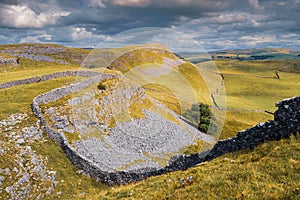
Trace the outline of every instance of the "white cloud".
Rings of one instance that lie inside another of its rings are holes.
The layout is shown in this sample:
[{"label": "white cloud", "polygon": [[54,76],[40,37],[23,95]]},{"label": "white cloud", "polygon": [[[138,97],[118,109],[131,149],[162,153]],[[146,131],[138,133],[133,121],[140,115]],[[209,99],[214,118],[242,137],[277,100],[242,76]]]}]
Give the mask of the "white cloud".
[{"label": "white cloud", "polygon": [[53,36],[46,33],[44,33],[39,35],[33,36],[28,36],[20,39],[20,43],[43,43],[43,40],[50,41],[51,41],[52,37]]},{"label": "white cloud", "polygon": [[224,40],[211,41],[210,44],[212,46],[217,49],[233,49],[238,47],[238,46],[235,41],[229,40],[224,39]]},{"label": "white cloud", "polygon": [[214,8],[218,8],[223,7],[229,4],[229,3],[224,1],[218,0],[211,0],[209,1],[205,0],[90,0],[92,1],[96,1],[105,2],[105,4],[109,3],[114,5],[121,6],[143,7],[150,6],[148,5],[153,5],[163,7],[171,7],[190,6],[195,6],[203,8],[210,8],[213,6]]},{"label": "white cloud", "polygon": [[90,5],[93,7],[102,7],[102,8],[106,7],[103,0],[90,0]]},{"label": "white cloud", "polygon": [[278,43],[278,40],[276,36],[270,35],[257,35],[251,36],[247,35],[249,36],[243,36],[239,38],[239,40],[244,42],[244,44],[248,45],[246,46],[254,47],[261,44],[274,43]]},{"label": "white cloud", "polygon": [[286,2],[281,1],[277,3],[277,5],[284,6],[286,5]]},{"label": "white cloud", "polygon": [[112,3],[119,6],[145,6],[150,4],[152,2],[148,0],[112,0]]},{"label": "white cloud", "polygon": [[257,21],[259,21],[265,18],[265,16],[261,15],[245,13],[237,12],[233,13],[224,13],[217,16],[195,19],[190,22],[193,24],[199,24],[203,23],[204,24],[211,23],[216,24],[214,23],[221,24],[225,24],[240,23],[244,23],[248,21],[250,21],[253,23],[258,24]]},{"label": "white cloud", "polygon": [[290,34],[285,34],[281,36],[284,38],[291,38],[296,37],[299,35],[295,33],[288,33]]},{"label": "white cloud", "polygon": [[82,40],[86,40],[95,39],[104,40],[110,37],[106,35],[102,35],[94,34],[91,32],[86,30],[86,28],[74,27],[76,28],[72,28],[72,33],[71,35],[73,40],[75,41]]},{"label": "white cloud", "polygon": [[67,16],[71,13],[70,12],[55,10],[46,12],[36,13],[31,9],[25,5],[6,5],[1,8],[0,9],[0,23],[4,25],[9,27],[22,28],[41,28],[47,25],[52,25],[56,24],[58,18],[59,18],[63,16]]},{"label": "white cloud", "polygon": [[258,10],[261,9],[265,9],[263,7],[259,5],[259,0],[249,0],[249,4],[253,7]]}]

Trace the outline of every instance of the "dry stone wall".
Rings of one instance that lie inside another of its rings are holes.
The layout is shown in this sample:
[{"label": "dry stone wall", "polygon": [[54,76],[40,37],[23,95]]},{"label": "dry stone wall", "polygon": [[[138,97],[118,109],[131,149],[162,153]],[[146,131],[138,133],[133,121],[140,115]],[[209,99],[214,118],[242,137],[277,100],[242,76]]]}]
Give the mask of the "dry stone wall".
[{"label": "dry stone wall", "polygon": [[3,89],[26,84],[31,84],[43,81],[52,80],[52,79],[65,77],[74,76],[90,77],[94,76],[99,75],[99,73],[90,71],[66,71],[64,72],[59,72],[47,75],[39,76],[34,77],[25,79],[17,80],[0,84],[0,89]]},{"label": "dry stone wall", "polygon": [[216,143],[211,151],[200,154],[195,154],[188,156],[182,155],[172,159],[168,167],[168,171],[183,170],[196,165],[202,162],[211,160],[227,153],[237,151],[243,149],[252,149],[257,146],[267,141],[278,140],[286,138],[289,138],[292,134],[296,134],[300,132],[300,96],[284,100],[276,104],[278,108],[274,115],[274,120],[259,124],[249,129],[241,131],[234,137],[225,140],[221,140]]},{"label": "dry stone wall", "polygon": [[18,59],[16,58],[4,58],[0,56],[0,65],[11,64],[18,64]]},{"label": "dry stone wall", "polygon": [[56,89],[41,95],[35,98],[32,105],[32,109],[35,115],[40,119],[46,133],[58,144],[59,144],[73,164],[98,181],[108,185],[119,184],[125,184],[142,180],[150,176],[160,175],[169,172],[179,170],[184,170],[194,166],[202,162],[211,160],[226,153],[236,151],[247,148],[247,149],[251,149],[267,141],[278,140],[284,138],[289,138],[291,134],[299,133],[300,127],[300,97],[296,97],[282,101],[275,105],[279,108],[275,113],[274,121],[263,122],[249,129],[239,132],[235,137],[223,140],[217,142],[211,151],[198,154],[174,156],[166,167],[161,169],[151,168],[144,168],[128,171],[121,171],[107,172],[100,169],[87,158],[77,152],[68,142],[63,133],[60,133],[50,128],[42,114],[39,105],[45,103],[57,100],[65,95],[79,91],[92,84],[110,78],[115,78],[115,75],[105,75],[103,74],[75,84],[65,87]]}]

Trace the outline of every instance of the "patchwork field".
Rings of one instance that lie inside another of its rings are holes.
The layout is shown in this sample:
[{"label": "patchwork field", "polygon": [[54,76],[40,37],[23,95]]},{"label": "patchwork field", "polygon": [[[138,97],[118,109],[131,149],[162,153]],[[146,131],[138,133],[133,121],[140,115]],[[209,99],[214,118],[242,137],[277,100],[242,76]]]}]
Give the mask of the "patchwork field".
[{"label": "patchwork field", "polygon": [[[40,138],[26,137],[24,141],[18,140],[27,133],[34,134],[40,131],[37,120],[31,111],[31,105],[34,97],[59,87],[65,86],[85,79],[76,77],[64,77],[47,81],[13,87],[0,90],[0,151],[0,183],[0,198],[7,199],[15,195],[22,195],[22,184],[32,189],[28,191],[28,197],[35,198],[43,191],[45,199],[118,199],[122,198],[135,199],[281,199],[300,199],[300,141],[299,134],[290,139],[266,143],[252,150],[245,150],[228,154],[185,171],[172,172],[161,176],[152,177],[137,183],[121,186],[108,187],[86,176],[71,163],[60,147],[50,140],[46,134],[41,132]],[[282,60],[242,61],[229,59],[214,61],[219,71],[223,75],[226,94],[226,117],[220,140],[236,135],[238,131],[274,118],[264,111],[274,112],[276,108],[274,104],[282,99],[300,95],[300,87],[299,60]],[[45,46],[26,45],[13,54],[25,54],[30,48],[34,55],[46,56],[57,61],[51,62],[39,61],[24,57],[20,58],[20,65],[0,65],[0,84],[10,81],[39,76],[62,71],[84,69],[79,64],[90,51],[84,50],[67,48],[54,45],[52,50],[44,50]],[[155,81],[164,84],[142,84],[146,94],[162,103],[177,113],[181,113],[181,105],[186,101],[180,96],[187,96],[183,93],[173,95],[172,86],[167,84],[173,81],[178,82],[178,76],[171,76],[172,80],[167,80],[162,76],[160,80]],[[204,86],[205,82],[193,73],[193,66],[177,65],[183,76],[187,77],[191,88],[198,91],[198,85]],[[149,79],[153,73],[148,66],[143,65],[134,72],[129,67],[141,64],[139,59],[132,63],[127,62],[129,71],[128,76],[141,71],[149,73]],[[196,99],[212,105],[209,93],[205,87],[201,87],[201,91],[196,95]],[[0,48],[0,54],[10,56],[10,51],[18,49],[19,45],[5,45]],[[215,69],[207,70],[211,64],[210,61],[197,64],[200,68],[206,65],[207,75],[213,74]],[[108,73],[110,70],[83,67],[87,70]],[[156,68],[162,68],[163,60],[155,58]],[[42,162],[43,167],[37,172],[32,170]],[[21,167],[14,164],[22,159],[25,166]],[[12,114],[26,114],[25,119],[16,117]],[[24,152],[18,157],[14,156],[12,152]],[[35,164],[31,163],[34,156],[38,157]],[[177,88],[183,87],[179,91],[184,89],[183,84],[177,84]],[[7,189],[13,185],[16,189],[15,191]],[[219,91],[211,91],[217,97]],[[116,67],[118,63],[113,63],[110,68]],[[279,72],[280,80],[276,76],[275,71]],[[221,84],[222,80],[220,76],[217,83]],[[169,67],[161,70],[169,72]],[[27,183],[23,177],[29,177]],[[167,55],[168,60],[174,55]],[[168,66],[175,63],[166,62]],[[133,112],[140,117],[139,112]],[[140,79],[141,84],[145,80]]]}]

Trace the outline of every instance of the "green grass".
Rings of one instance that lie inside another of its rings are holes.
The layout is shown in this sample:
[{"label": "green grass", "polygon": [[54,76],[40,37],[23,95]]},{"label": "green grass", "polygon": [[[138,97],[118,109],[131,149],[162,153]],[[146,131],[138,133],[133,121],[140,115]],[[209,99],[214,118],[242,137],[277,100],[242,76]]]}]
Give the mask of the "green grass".
[{"label": "green grass", "polygon": [[149,84],[142,85],[145,90],[146,94],[150,96],[155,99],[161,103],[165,105],[170,109],[177,113],[177,114],[181,114],[182,110],[181,109],[181,104],[185,103],[187,105],[183,106],[186,107],[191,103],[187,102],[184,102],[181,98],[181,102],[179,99],[172,91],[173,90],[168,89],[168,88],[158,84],[153,83],[149,83]]},{"label": "green grass", "polygon": [[66,77],[68,78],[63,78],[55,79],[48,81],[36,83],[35,84],[25,85],[18,86],[6,89],[0,90],[0,119],[2,119],[6,117],[11,114],[18,113],[31,113],[31,105],[34,98],[35,97],[41,94],[49,91],[52,89],[66,85],[74,82],[76,78],[72,77]]},{"label": "green grass", "polygon": [[275,107],[274,103],[283,100],[281,99],[292,97],[300,94],[299,87],[300,89],[300,80],[298,74],[288,73],[281,73],[281,80],[276,79],[264,78],[258,78],[251,76],[244,76],[224,75],[225,79],[225,83],[227,106],[230,107],[256,109],[274,111]]},{"label": "green grass", "polygon": [[[261,145],[253,150],[245,150],[227,154],[214,160],[192,168],[188,170],[175,172],[156,177],[152,177],[138,183],[121,186],[108,187],[86,176],[76,173],[77,169],[67,158],[63,151],[45,135],[47,142],[32,144],[38,154],[48,158],[47,168],[57,172],[57,187],[47,199],[132,199],[300,199],[299,193],[300,173],[300,140],[299,135],[290,139],[271,142]],[[300,62],[298,61],[242,61],[222,60],[216,62],[220,72],[224,74],[227,97],[227,106],[234,110],[228,110],[220,139],[224,139],[235,135],[240,130],[248,128],[260,122],[272,119],[272,115],[254,110],[267,110],[272,111],[276,110],[274,103],[286,98],[299,95],[300,75],[296,73],[288,73],[280,72],[281,79],[261,78],[255,76],[274,76],[274,71],[281,67]],[[18,113],[29,113],[28,126],[36,120],[32,115],[30,105],[34,97],[50,90],[73,82],[76,78],[70,77],[0,90],[0,119],[6,118],[9,114]],[[76,69],[77,65],[67,66],[46,63],[37,63],[33,61],[25,60],[24,68],[8,69],[6,73],[0,71],[0,83],[25,78],[66,70]],[[168,97],[171,102],[176,104],[179,100],[171,94],[169,87],[164,88],[159,85],[150,84],[143,87],[152,88],[166,92],[161,97],[159,91],[152,91],[152,96],[168,106]],[[194,74],[190,74],[188,69],[184,74],[196,85],[200,80],[195,80]],[[180,185],[180,179],[189,177],[193,175],[193,181],[184,185]],[[13,161],[0,162],[0,168],[13,163]],[[197,150],[199,146],[195,145],[190,147]],[[133,106],[132,111],[138,110],[137,106]],[[137,113],[138,117],[142,113]]]},{"label": "green grass", "polygon": [[57,199],[62,199],[66,200],[71,199],[84,199],[88,196],[94,196],[99,195],[105,192],[109,187],[105,185],[99,183],[92,179],[88,177],[78,173],[78,168],[74,166],[66,156],[60,147],[53,142],[49,139],[48,141],[42,144],[34,146],[34,149],[41,155],[48,158],[48,163],[47,168],[51,169],[56,171],[56,181],[58,181],[55,191],[49,196],[48,195],[46,199],[52,200]]},{"label": "green grass", "polygon": [[[188,170],[171,173],[156,177],[152,177],[138,183],[120,187],[113,190],[111,189],[106,193],[106,198],[100,195],[93,198],[96,199],[296,199],[300,198],[299,187],[300,173],[299,175],[300,165],[300,135],[291,139],[272,142],[261,145],[252,151],[246,150],[227,154],[214,160]],[[192,181],[181,186],[180,179],[189,177],[192,176]],[[289,151],[285,151],[288,147]]]},{"label": "green grass", "polygon": [[250,75],[262,75],[266,76],[275,77],[275,75],[274,71],[286,66],[297,64],[299,64],[300,60],[272,60],[252,61],[248,61],[228,60],[217,60],[215,62],[218,68],[221,73],[228,73]]},{"label": "green grass", "polygon": [[[160,63],[163,61],[157,55],[157,54],[153,53],[153,49],[160,52],[161,55],[168,57],[170,56],[174,58],[174,56],[164,45],[158,44],[143,44],[141,45],[125,46],[120,48],[102,49],[97,48],[92,51],[86,58],[85,63],[84,61],[84,66],[90,68],[105,68],[109,66],[114,69],[124,72],[130,69],[134,66],[139,65],[140,61],[145,61],[147,58],[151,63],[155,62],[156,63]],[[129,60],[127,58],[136,53],[140,55],[139,56]],[[119,65],[121,62],[123,66],[123,69],[120,68]]]},{"label": "green grass", "polygon": [[26,59],[21,58],[21,62],[22,64],[15,66],[12,67],[6,66],[0,68],[0,84],[3,83],[11,81],[16,80],[33,77],[36,76],[40,76],[50,74],[52,73],[65,71],[70,70],[78,70],[79,68],[78,66],[70,65],[61,65],[53,63],[43,63]]},{"label": "green grass", "polygon": [[220,136],[219,139],[224,139],[232,137],[236,135],[238,131],[240,131],[251,127],[255,125],[260,122],[263,122],[269,120],[273,120],[273,116],[269,114],[260,112],[244,111],[237,111],[239,110],[233,111],[231,110],[226,112],[226,119]]}]

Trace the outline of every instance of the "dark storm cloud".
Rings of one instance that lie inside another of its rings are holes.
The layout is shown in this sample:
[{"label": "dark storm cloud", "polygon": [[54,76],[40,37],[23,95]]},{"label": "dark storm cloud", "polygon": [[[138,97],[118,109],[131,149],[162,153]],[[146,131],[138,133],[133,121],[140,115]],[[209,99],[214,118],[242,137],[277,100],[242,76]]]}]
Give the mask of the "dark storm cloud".
[{"label": "dark storm cloud", "polygon": [[299,49],[300,17],[300,0],[277,1],[273,0],[230,0],[226,1],[216,0],[87,0],[66,0],[62,1],[54,0],[5,0],[0,2],[0,43],[39,42],[53,42],[75,46],[95,46],[99,42],[117,33],[130,29],[142,27],[167,27],[184,33],[200,42],[207,49],[245,48],[283,46]]}]

